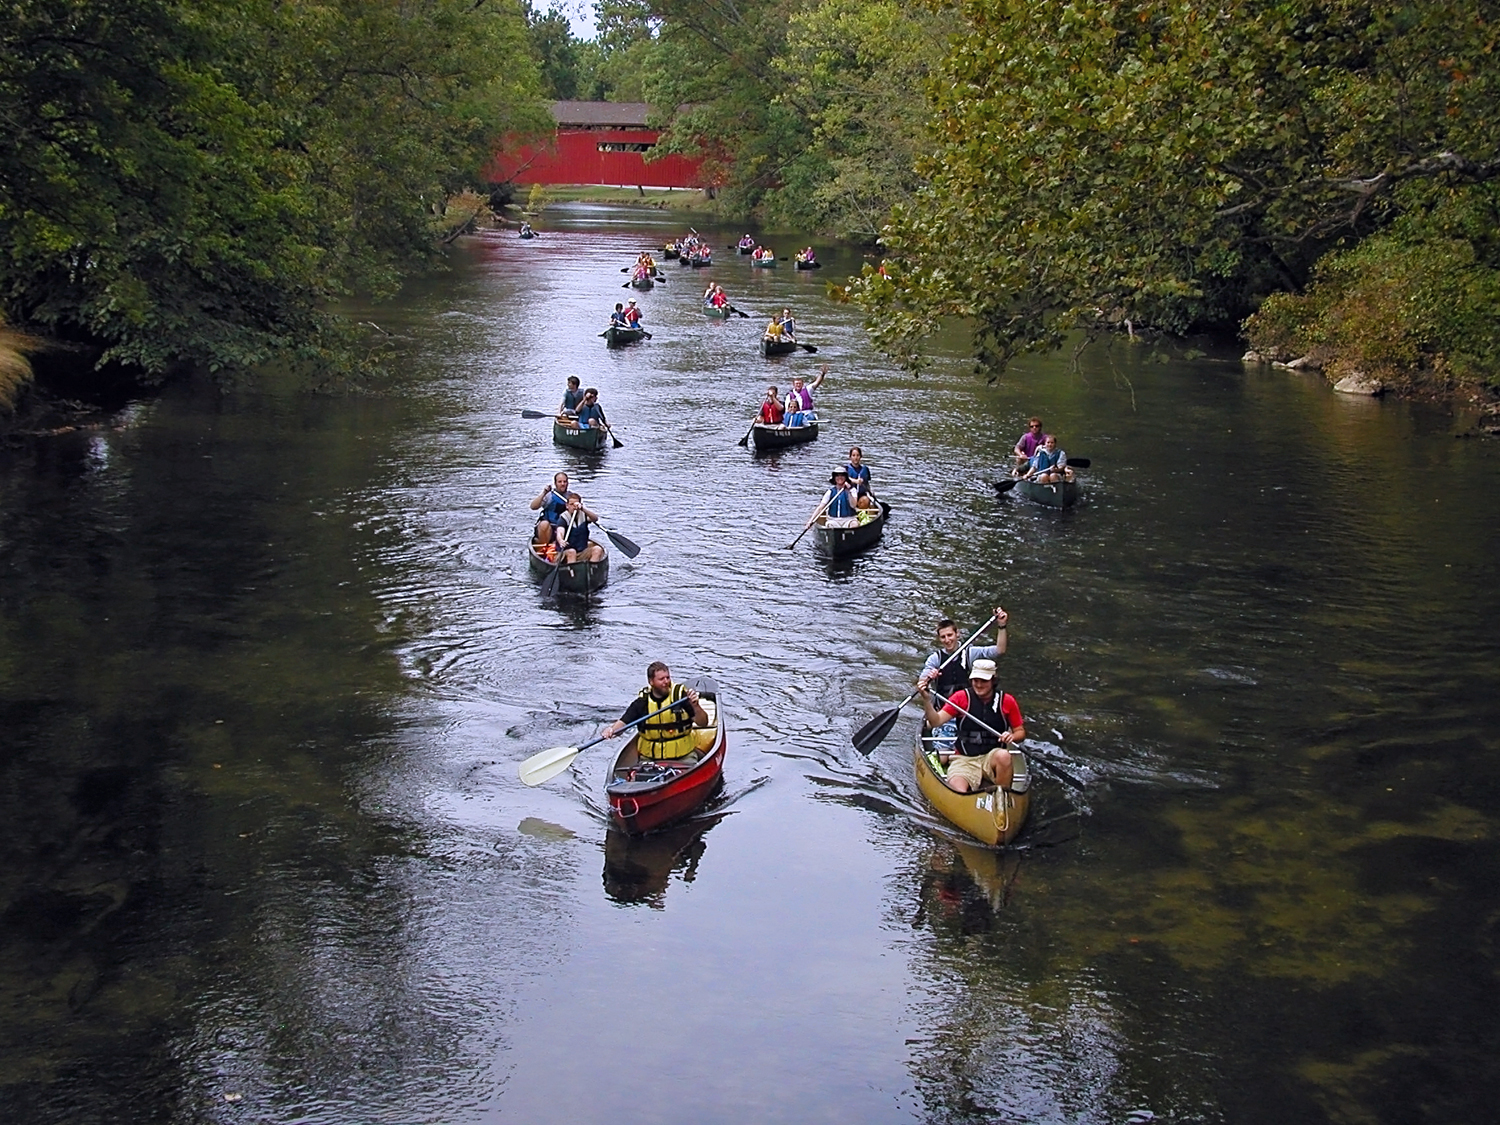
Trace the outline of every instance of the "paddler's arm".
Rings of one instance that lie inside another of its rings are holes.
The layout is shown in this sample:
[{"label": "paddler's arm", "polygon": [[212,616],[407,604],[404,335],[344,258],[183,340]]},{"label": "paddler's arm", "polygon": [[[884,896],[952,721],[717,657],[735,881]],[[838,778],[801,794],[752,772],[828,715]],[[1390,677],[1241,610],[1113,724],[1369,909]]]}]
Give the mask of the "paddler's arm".
[{"label": "paddler's arm", "polygon": [[927,724],[931,729],[941,726],[954,717],[938,711],[934,706],[929,688],[925,684],[921,684],[918,688]]},{"label": "paddler's arm", "polygon": [[699,701],[699,694],[695,689],[688,687],[685,693],[685,697],[691,705],[694,724],[699,727],[707,727],[709,723],[708,715]]}]

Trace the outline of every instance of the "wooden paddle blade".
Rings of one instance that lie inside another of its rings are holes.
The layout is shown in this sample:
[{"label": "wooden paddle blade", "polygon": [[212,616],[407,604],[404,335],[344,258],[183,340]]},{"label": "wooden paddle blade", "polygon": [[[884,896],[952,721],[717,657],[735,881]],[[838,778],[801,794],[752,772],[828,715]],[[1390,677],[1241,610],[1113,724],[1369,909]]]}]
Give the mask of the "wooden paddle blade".
[{"label": "wooden paddle blade", "polygon": [[852,738],[853,747],[861,754],[868,756],[888,735],[900,717],[901,707],[896,707],[880,714],[855,733]]},{"label": "wooden paddle blade", "polygon": [[1002,494],[1013,489],[1018,482],[1015,478],[994,482],[994,486],[997,492]]},{"label": "wooden paddle blade", "polygon": [[607,529],[603,529],[613,544],[629,558],[636,558],[642,549],[626,536]]},{"label": "wooden paddle blade", "polygon": [[531,410],[521,410],[521,417],[528,419],[540,419],[554,416],[548,413]]},{"label": "wooden paddle blade", "polygon": [[518,768],[518,774],[523,783],[529,786],[536,786],[554,777],[568,768],[581,751],[580,747],[567,746],[550,748],[523,761]]},{"label": "wooden paddle blade", "polygon": [[1084,468],[1089,468],[1091,465],[1091,459],[1087,458],[1077,458],[1069,457],[1067,463],[1069,467]]}]

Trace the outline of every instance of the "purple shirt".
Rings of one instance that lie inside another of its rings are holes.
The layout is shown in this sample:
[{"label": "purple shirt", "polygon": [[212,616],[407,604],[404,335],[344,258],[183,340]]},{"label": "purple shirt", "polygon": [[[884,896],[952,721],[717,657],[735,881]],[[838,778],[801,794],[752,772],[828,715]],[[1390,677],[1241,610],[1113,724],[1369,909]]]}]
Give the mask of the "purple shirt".
[{"label": "purple shirt", "polygon": [[1042,448],[1048,435],[1044,434],[1036,435],[1029,428],[1018,441],[1017,447],[1028,460],[1035,455],[1038,450]]}]

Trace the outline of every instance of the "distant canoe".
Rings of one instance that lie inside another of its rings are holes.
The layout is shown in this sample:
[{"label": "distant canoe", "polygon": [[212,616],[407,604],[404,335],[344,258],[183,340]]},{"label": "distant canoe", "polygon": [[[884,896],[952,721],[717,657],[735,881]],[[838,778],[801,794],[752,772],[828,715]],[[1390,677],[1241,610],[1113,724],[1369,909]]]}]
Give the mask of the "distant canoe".
[{"label": "distant canoe", "polygon": [[611,326],[602,333],[608,347],[615,347],[635,343],[643,339],[646,335],[644,328],[635,328]]},{"label": "distant canoe", "polygon": [[654,286],[654,282],[651,276],[646,275],[631,278],[629,283],[631,287],[642,290],[651,290]]},{"label": "distant canoe", "polygon": [[766,358],[782,355],[789,354],[797,350],[798,346],[796,341],[763,336],[761,343],[761,354]]},{"label": "distant canoe", "polygon": [[[559,568],[558,590],[566,592],[585,594],[601,589],[607,582],[609,574],[609,556],[607,548],[603,557],[599,562],[564,564]],[[529,569],[533,577],[544,580],[554,569],[553,563],[536,552],[534,541],[528,541],[527,552]]]},{"label": "distant canoe", "polygon": [[751,266],[762,268],[775,268],[777,265],[776,257],[771,256],[751,260]]},{"label": "distant canoe", "polygon": [[690,265],[696,268],[707,267],[712,265],[712,256],[700,256],[696,255],[691,258]]},{"label": "distant canoe", "polygon": [[641,835],[684,819],[700,809],[720,787],[727,740],[716,684],[705,678],[693,683],[710,724],[693,732],[696,748],[682,763],[658,762],[638,756],[641,742],[638,732],[628,741],[612,767],[606,787],[612,822],[631,835]]},{"label": "distant canoe", "polygon": [[843,557],[857,553],[875,544],[880,539],[891,505],[878,500],[878,514],[865,521],[849,526],[829,526],[829,516],[819,516],[814,526],[815,550],[832,557]]},{"label": "distant canoe", "polygon": [[727,305],[720,307],[715,307],[705,303],[702,307],[703,315],[713,318],[729,319],[733,314],[731,308]]},{"label": "distant canoe", "polygon": [[534,232],[526,232],[524,231],[519,233],[518,237],[527,240],[538,237]]},{"label": "distant canoe", "polygon": [[[922,739],[931,733],[925,726],[920,728],[915,750],[915,771],[920,791],[943,817],[968,834],[991,846],[1010,843],[1021,830],[1029,809],[1029,791],[1016,792],[1002,791],[989,784],[978,792],[960,793],[950,788],[939,774],[940,766]],[[1029,790],[1029,766],[1023,752],[1011,750],[1016,782],[1024,790]]]},{"label": "distant canoe", "polygon": [[737,250],[740,255],[748,255],[752,254],[755,248],[754,244],[748,245],[748,246],[742,243],[738,245]]},{"label": "distant canoe", "polygon": [[663,260],[671,260],[678,259],[680,252],[674,245],[669,245],[663,248]]},{"label": "distant canoe", "polygon": [[800,270],[812,270],[821,268],[821,263],[816,261],[806,261],[799,259],[795,262],[795,269]]},{"label": "distant canoe", "polygon": [[589,451],[596,451],[604,448],[608,440],[608,431],[601,427],[581,428],[566,426],[554,419],[553,430],[553,444]]},{"label": "distant canoe", "polygon": [[818,437],[819,428],[817,423],[795,427],[773,426],[757,422],[752,426],[751,437],[757,453],[767,452],[813,441]]},{"label": "distant canoe", "polygon": [[1064,481],[1046,484],[1020,479],[1015,486],[1015,492],[1033,502],[1045,506],[1062,509],[1073,506],[1077,501],[1079,494],[1077,481]]}]

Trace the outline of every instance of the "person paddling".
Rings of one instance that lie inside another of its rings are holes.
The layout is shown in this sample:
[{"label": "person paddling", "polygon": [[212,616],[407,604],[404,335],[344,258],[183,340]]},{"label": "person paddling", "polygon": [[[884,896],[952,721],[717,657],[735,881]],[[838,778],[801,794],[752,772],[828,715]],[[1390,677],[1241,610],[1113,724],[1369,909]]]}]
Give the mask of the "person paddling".
[{"label": "person paddling", "polygon": [[947,764],[945,783],[954,791],[964,793],[979,790],[987,779],[1003,789],[1010,788],[1014,775],[1010,749],[1026,737],[1022,714],[1014,697],[995,688],[996,665],[992,659],[977,659],[970,668],[968,686],[943,699],[941,712],[935,705],[930,689],[924,685],[919,688],[928,727],[938,728],[951,718],[957,722],[957,737],[953,757]]},{"label": "person paddling", "polygon": [[656,711],[664,711],[641,724],[638,748],[640,756],[656,760],[681,760],[694,751],[695,743],[692,733],[694,727],[708,727],[709,721],[695,689],[673,681],[668,666],[656,660],[647,667],[647,687],[638,694],[621,717],[602,732],[604,738],[614,738],[628,725]]}]

